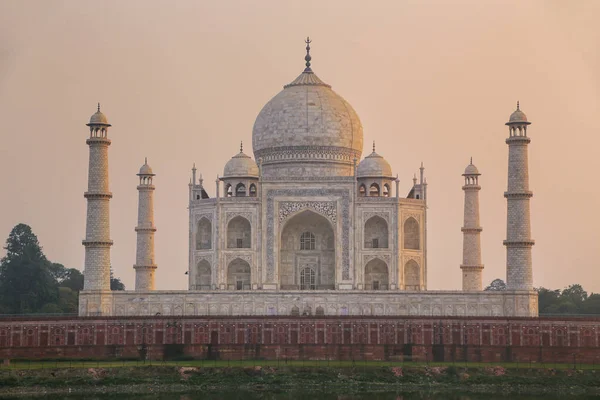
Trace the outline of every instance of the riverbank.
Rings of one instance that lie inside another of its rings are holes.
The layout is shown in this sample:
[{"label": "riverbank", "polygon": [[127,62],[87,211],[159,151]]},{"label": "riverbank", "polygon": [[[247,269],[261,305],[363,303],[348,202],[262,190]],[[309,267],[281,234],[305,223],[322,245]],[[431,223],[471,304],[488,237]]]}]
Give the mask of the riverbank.
[{"label": "riverbank", "polygon": [[376,367],[367,368],[287,367],[264,367],[214,368],[159,366],[99,368],[66,368],[19,370],[0,370],[0,396],[26,396],[54,394],[90,394],[107,393],[134,394],[177,393],[192,391],[216,392],[229,390],[272,392],[293,391],[348,394],[387,392],[396,390],[406,392],[412,391],[525,394],[537,395],[562,393],[570,395],[600,394],[600,372],[589,370],[515,369],[500,367],[471,368],[449,367]]}]

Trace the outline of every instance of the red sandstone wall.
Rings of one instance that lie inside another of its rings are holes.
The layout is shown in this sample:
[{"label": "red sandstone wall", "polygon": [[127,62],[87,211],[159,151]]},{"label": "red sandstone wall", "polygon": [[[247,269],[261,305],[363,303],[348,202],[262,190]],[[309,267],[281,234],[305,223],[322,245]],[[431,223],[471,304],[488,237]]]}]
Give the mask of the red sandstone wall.
[{"label": "red sandstone wall", "polygon": [[332,317],[113,317],[109,318],[75,318],[71,319],[51,318],[31,320],[20,318],[0,320],[0,358],[139,358],[142,347],[147,347],[148,356],[154,359],[172,356],[191,356],[199,358],[240,359],[305,359],[384,360],[423,359],[443,361],[468,361],[573,362],[574,354],[577,362],[600,363],[600,349],[598,335],[600,319],[558,318],[521,319],[489,318]]}]

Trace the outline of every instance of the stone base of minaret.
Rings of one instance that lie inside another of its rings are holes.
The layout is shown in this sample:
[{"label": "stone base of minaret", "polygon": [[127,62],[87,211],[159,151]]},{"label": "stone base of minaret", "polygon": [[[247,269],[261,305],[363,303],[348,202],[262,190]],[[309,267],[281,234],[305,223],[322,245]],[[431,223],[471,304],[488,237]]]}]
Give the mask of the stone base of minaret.
[{"label": "stone base of minaret", "polygon": [[483,265],[473,266],[461,265],[460,267],[462,271],[462,285],[463,291],[481,291],[483,287],[482,275],[484,267]]},{"label": "stone base of minaret", "polygon": [[157,268],[157,265],[146,265],[142,266],[138,265],[133,265],[136,272],[135,281],[135,291],[150,291],[155,290],[155,272]]}]

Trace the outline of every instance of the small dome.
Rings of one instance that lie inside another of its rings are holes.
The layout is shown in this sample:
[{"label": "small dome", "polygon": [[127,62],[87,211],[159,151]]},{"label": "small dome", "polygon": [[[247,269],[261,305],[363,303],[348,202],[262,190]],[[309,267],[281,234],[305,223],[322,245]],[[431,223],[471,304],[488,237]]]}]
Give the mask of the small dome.
[{"label": "small dome", "polygon": [[463,175],[480,175],[480,174],[476,166],[471,163],[466,168]]},{"label": "small dome", "polygon": [[517,109],[510,115],[509,122],[506,124],[512,124],[521,123],[530,124],[527,119],[527,117],[525,113],[520,110],[519,102],[517,102]]},{"label": "small dome", "polygon": [[111,126],[108,122],[107,118],[100,110],[100,105],[98,102],[98,107],[97,112],[92,115],[90,119],[90,122],[86,125],[100,125]]},{"label": "small dome", "polygon": [[227,163],[224,168],[224,178],[235,177],[253,177],[258,178],[259,172],[257,164],[247,155],[241,151],[239,153],[230,159]]},{"label": "small dome", "polygon": [[358,166],[357,171],[357,178],[375,177],[379,177],[392,178],[392,170],[389,164],[382,156],[377,154],[374,149],[371,154],[363,159]]},{"label": "small dome", "polygon": [[146,158],[145,163],[140,169],[138,175],[150,175],[154,176],[152,169],[147,163],[147,159]]}]

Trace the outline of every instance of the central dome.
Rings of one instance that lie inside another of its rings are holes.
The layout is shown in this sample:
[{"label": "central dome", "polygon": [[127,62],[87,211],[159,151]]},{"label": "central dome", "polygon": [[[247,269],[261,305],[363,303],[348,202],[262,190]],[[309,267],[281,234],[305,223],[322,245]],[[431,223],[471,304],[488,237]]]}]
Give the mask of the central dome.
[{"label": "central dome", "polygon": [[253,129],[253,149],[256,160],[263,163],[263,172],[266,177],[325,176],[352,176],[354,159],[360,159],[363,146],[363,129],[359,118],[351,105],[314,74],[310,67],[310,58],[307,54],[307,68],[292,82],[266,104],[257,116]]}]

